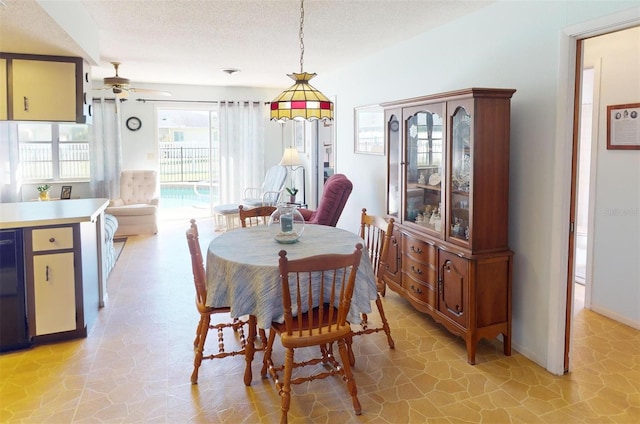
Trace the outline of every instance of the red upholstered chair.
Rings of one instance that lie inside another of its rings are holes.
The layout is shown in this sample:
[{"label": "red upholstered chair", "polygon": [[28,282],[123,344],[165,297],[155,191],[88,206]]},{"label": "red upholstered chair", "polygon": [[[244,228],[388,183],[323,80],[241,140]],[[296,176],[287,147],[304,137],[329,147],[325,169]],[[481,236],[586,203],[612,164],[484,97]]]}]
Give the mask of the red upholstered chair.
[{"label": "red upholstered chair", "polygon": [[328,178],[325,183],[322,195],[317,210],[313,211],[303,208],[299,209],[306,222],[313,224],[325,225],[335,227],[353,188],[352,182],[343,174],[335,174]]}]

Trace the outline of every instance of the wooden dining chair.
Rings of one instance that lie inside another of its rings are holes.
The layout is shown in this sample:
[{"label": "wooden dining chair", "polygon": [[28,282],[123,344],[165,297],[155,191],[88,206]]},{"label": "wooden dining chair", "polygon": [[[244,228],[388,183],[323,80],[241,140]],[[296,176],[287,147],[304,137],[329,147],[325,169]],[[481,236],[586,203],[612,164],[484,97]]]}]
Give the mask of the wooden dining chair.
[{"label": "wooden dining chair", "polygon": [[[361,415],[361,407],[357,395],[357,387],[351,369],[347,345],[351,337],[351,328],[347,319],[355,284],[355,279],[362,253],[363,245],[358,242],[353,253],[341,255],[337,254],[321,255],[289,261],[284,250],[279,251],[279,265],[284,315],[284,323],[273,322],[263,360],[262,377],[267,378],[267,371],[273,379],[281,397],[281,423],[286,423],[290,405],[291,385],[328,377],[339,374],[346,382],[356,415]],[[285,350],[284,365],[275,366],[272,357],[274,340],[276,335],[280,336],[281,343]],[[296,362],[294,356],[295,349],[319,347],[320,354],[311,359]],[[293,376],[294,369],[321,363],[324,365],[319,369],[315,367],[305,375]],[[342,366],[333,355],[331,345],[337,341]],[[283,371],[283,380],[278,376]]]},{"label": "wooden dining chair", "polygon": [[383,264],[386,259],[388,248],[387,242],[390,238],[393,231],[394,222],[393,218],[386,219],[380,216],[372,215],[367,215],[366,208],[362,208],[361,221],[359,236],[365,241],[366,249],[370,258],[376,279],[377,292],[376,304],[381,320],[381,327],[370,327],[368,321],[368,316],[362,313],[361,330],[353,332],[353,335],[358,335],[369,334],[384,331],[387,337],[389,348],[394,349],[395,345],[384,310],[381,298],[385,293],[386,285],[381,277]]},{"label": "wooden dining chair", "polygon": [[271,206],[260,206],[247,209],[245,206],[241,205],[239,207],[239,217],[242,228],[251,227],[257,225],[264,225],[268,224],[270,215],[278,208]]},{"label": "wooden dining chair", "polygon": [[[191,384],[197,384],[199,368],[204,359],[215,359],[238,355],[245,355],[247,344],[244,332],[244,326],[248,321],[237,319],[211,325],[211,316],[215,314],[230,314],[230,307],[213,308],[206,305],[207,292],[205,271],[196,221],[192,219],[190,228],[185,232],[190,253],[196,296],[196,306],[200,315],[200,319],[197,327],[194,345],[196,352],[194,360],[194,368],[191,377]],[[223,329],[230,328],[238,334],[240,349],[229,351],[225,350]],[[204,347],[209,330],[216,330],[218,341],[218,353],[204,356]]]}]

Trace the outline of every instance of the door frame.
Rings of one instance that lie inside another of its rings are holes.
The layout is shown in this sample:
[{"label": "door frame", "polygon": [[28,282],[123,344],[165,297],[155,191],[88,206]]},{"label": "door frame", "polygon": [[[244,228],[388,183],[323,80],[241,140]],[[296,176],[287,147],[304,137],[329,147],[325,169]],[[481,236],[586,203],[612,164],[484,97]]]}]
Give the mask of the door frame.
[{"label": "door frame", "polygon": [[552,244],[550,250],[550,279],[559,283],[550,285],[549,296],[548,345],[547,354],[547,370],[558,375],[563,374],[571,369],[570,347],[571,341],[570,331],[572,324],[571,315],[573,296],[573,271],[569,272],[574,256],[571,227],[575,215],[573,193],[575,187],[574,168],[568,165],[574,162],[577,151],[574,147],[576,135],[575,105],[577,96],[576,89],[577,84],[576,71],[579,40],[604,34],[631,27],[640,24],[640,11],[636,8],[622,11],[565,28],[560,35],[559,50],[559,78],[556,114],[556,149],[555,154],[553,204],[558,206],[552,211],[552,228],[557,229],[557,238]]}]

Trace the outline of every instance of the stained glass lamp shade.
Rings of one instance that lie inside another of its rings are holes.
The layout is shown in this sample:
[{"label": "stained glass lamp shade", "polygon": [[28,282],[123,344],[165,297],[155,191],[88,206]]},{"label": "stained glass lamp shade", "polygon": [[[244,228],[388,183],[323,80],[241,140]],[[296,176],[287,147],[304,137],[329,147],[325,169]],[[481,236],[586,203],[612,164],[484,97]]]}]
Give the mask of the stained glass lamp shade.
[{"label": "stained glass lamp shade", "polygon": [[291,119],[300,119],[311,120],[315,119],[324,120],[333,120],[333,104],[326,96],[309,84],[309,80],[317,75],[314,73],[301,72],[287,75],[295,81],[295,84],[287,89],[271,102],[270,109],[270,114],[271,120],[285,121]]}]

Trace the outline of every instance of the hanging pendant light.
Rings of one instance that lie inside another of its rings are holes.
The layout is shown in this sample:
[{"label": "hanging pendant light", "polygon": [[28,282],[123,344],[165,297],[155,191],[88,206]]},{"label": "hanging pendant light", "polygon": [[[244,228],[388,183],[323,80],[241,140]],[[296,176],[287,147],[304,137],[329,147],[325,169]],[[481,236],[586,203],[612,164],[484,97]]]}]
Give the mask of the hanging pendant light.
[{"label": "hanging pendant light", "polygon": [[285,121],[289,119],[308,120],[333,120],[333,104],[326,96],[309,84],[309,80],[317,75],[314,73],[307,73],[303,71],[304,42],[303,43],[304,5],[304,0],[301,0],[301,13],[299,35],[301,51],[300,56],[300,73],[287,74],[296,83],[287,89],[271,102],[270,106],[271,112],[270,111],[271,120]]}]

